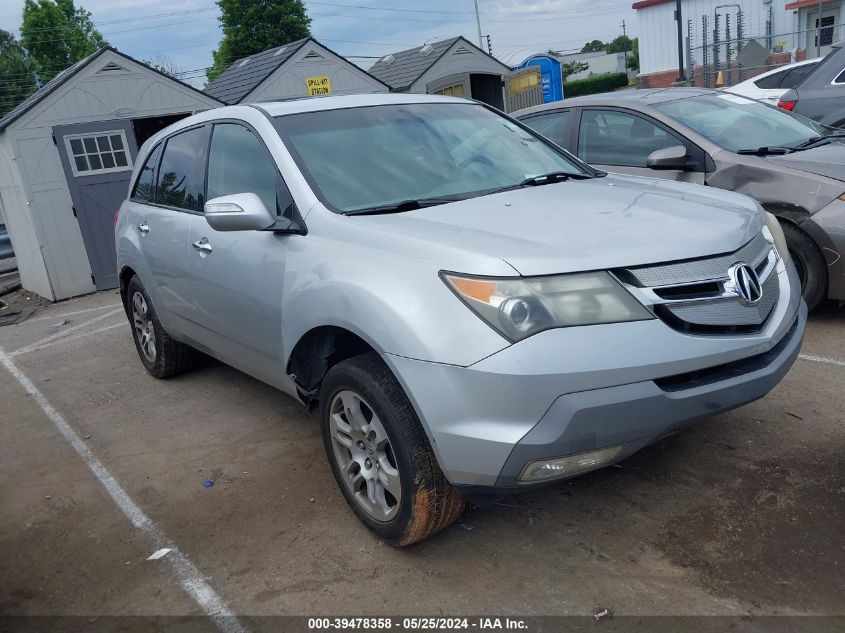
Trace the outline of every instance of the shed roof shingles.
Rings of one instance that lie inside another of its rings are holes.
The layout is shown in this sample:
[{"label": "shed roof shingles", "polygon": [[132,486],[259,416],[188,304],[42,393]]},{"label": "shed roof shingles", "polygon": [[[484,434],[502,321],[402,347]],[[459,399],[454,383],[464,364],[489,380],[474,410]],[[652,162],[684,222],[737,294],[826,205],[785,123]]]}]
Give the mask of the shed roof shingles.
[{"label": "shed roof shingles", "polygon": [[[220,100],[229,105],[239,103],[271,74],[292,56],[307,42],[313,38],[309,37],[267,50],[238,60],[231,65],[216,79],[207,86],[204,91],[211,96]],[[282,53],[276,54],[281,48],[286,48]],[[244,64],[244,60],[249,60]]]},{"label": "shed roof shingles", "polygon": [[387,63],[384,61],[387,56],[381,58],[369,69],[369,73],[388,85],[394,90],[402,90],[408,88],[432,66],[460,37],[454,37],[448,39],[430,43],[431,50],[425,54],[421,53],[422,46],[397,52],[392,54],[393,60]]}]

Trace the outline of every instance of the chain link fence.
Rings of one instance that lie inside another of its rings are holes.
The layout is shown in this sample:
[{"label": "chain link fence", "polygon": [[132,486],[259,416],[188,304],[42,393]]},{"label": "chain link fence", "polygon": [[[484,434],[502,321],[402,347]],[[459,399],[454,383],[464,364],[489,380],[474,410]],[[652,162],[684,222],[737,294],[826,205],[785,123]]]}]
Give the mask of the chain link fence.
[{"label": "chain link fence", "polygon": [[686,73],[688,85],[699,87],[718,87],[731,86],[786,64],[823,55],[830,46],[845,36],[845,31],[837,24],[817,20],[815,28],[785,33],[773,33],[773,18],[771,6],[763,24],[747,25],[742,9],[720,14],[719,9],[737,5],[724,5],[711,15],[702,15],[699,20],[686,20]]}]

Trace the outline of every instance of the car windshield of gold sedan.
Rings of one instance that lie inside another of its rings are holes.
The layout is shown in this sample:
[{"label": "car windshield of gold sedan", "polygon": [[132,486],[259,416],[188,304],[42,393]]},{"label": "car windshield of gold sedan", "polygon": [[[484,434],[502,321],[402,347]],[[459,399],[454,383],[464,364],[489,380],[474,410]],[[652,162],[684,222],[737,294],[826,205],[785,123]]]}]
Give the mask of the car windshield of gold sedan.
[{"label": "car windshield of gold sedan", "polygon": [[694,130],[719,146],[734,152],[759,148],[792,148],[808,139],[830,132],[826,128],[807,119],[772,106],[736,95],[722,93],[667,101],[653,106],[658,110]]},{"label": "car windshield of gold sedan", "polygon": [[399,212],[478,196],[498,190],[575,178],[587,178],[593,175],[589,168],[525,129],[482,106],[470,103],[429,103],[384,105],[283,115],[275,118],[276,127],[315,192],[333,211],[344,213],[379,212]]}]

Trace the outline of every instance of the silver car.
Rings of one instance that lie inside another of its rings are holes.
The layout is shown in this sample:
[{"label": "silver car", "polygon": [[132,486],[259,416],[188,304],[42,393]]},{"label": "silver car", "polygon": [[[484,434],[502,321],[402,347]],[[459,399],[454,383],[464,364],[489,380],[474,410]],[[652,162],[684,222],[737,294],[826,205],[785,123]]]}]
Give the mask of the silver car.
[{"label": "silver car", "polygon": [[121,205],[115,226],[121,293],[141,361],[152,376],[164,378],[188,368],[197,349],[317,407],[328,461],[350,507],[371,530],[392,544],[406,546],[455,522],[469,498],[478,504],[611,464],[696,420],[745,404],[766,394],[793,365],[804,333],[806,310],[778,222],[749,197],[693,185],[600,173],[493,109],[458,98],[412,95],[362,95],[220,108],[187,118],[152,137],[140,151],[128,199]]},{"label": "silver car", "polygon": [[697,183],[750,195],[780,219],[789,249],[801,280],[804,299],[811,310],[826,298],[845,301],[845,193],[845,130],[835,130],[769,105],[722,91],[692,88],[633,90],[581,97],[539,106],[514,113],[518,119],[601,170]]}]

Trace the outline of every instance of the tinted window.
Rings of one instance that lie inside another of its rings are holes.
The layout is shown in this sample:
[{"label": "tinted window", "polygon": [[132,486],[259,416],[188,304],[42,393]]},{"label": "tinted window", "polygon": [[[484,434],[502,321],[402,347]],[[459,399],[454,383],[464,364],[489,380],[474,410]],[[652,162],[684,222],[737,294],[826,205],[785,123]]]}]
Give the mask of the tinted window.
[{"label": "tinted window", "polygon": [[844,70],[835,78],[834,83],[838,84],[845,83],[845,70]]},{"label": "tinted window", "polygon": [[524,123],[544,136],[550,139],[559,145],[565,147],[567,139],[566,134],[566,130],[569,117],[569,111],[565,110],[536,116],[523,120]]},{"label": "tinted window", "polygon": [[239,193],[253,193],[259,196],[269,211],[277,211],[277,185],[280,179],[275,165],[263,144],[252,131],[243,126],[235,124],[218,124],[214,126],[209,153],[208,176],[208,198],[212,199],[221,196]]},{"label": "tinted window", "polygon": [[661,128],[641,117],[628,113],[616,111],[590,110],[582,112],[579,140],[578,156],[589,163],[608,165],[645,167],[647,158],[655,150],[681,144],[677,139]]},{"label": "tinted window", "polygon": [[131,199],[143,202],[152,201],[155,197],[154,193],[155,175],[161,153],[162,144],[159,144],[152,150],[139,174]]},{"label": "tinted window", "polygon": [[788,74],[782,82],[780,87],[784,89],[790,89],[794,88],[815,68],[816,64],[807,64],[802,66],[796,67],[790,70]]},{"label": "tinted window", "polygon": [[471,103],[427,103],[370,106],[281,116],[276,118],[277,128],[318,196],[337,211],[351,212],[412,200],[476,197],[500,188],[518,185],[525,179],[558,170],[589,177],[587,169],[532,133],[482,106]]},{"label": "tinted window", "polygon": [[789,73],[789,69],[786,69],[762,78],[753,83],[760,89],[776,89],[781,88],[783,81]]},{"label": "tinted window", "polygon": [[158,174],[156,201],[160,204],[196,211],[202,211],[204,201],[205,151],[208,127],[201,127],[177,134],[167,140]]}]

